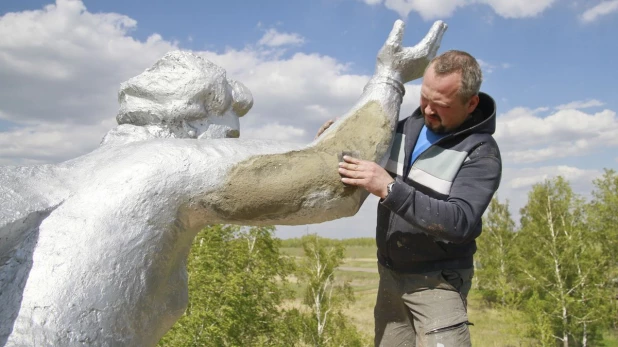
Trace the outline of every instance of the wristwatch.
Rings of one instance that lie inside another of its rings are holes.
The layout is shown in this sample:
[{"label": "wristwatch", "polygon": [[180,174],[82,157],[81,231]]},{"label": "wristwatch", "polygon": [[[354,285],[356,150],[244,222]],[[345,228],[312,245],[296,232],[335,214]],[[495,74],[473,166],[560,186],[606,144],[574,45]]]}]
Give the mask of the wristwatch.
[{"label": "wristwatch", "polygon": [[387,186],[387,194],[386,198],[392,191],[392,188],[394,185],[396,181],[394,181],[390,183]]}]

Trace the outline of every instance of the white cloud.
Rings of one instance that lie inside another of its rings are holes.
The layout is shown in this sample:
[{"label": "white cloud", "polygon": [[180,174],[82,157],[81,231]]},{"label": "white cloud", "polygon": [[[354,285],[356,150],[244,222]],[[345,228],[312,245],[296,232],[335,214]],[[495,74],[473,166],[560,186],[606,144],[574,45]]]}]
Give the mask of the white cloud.
[{"label": "white cloud", "polygon": [[511,67],[510,63],[494,64],[485,61],[481,59],[477,59],[478,62],[483,72],[489,74],[494,72],[495,70],[500,69],[507,69]]},{"label": "white cloud", "polygon": [[[138,24],[131,18],[119,14],[89,13],[81,2],[59,0],[56,4],[40,10],[6,14],[0,18],[0,125],[7,127],[0,134],[0,165],[53,163],[76,157],[96,148],[105,132],[113,127],[115,122],[117,91],[120,83],[141,72],[177,45],[154,34],[144,42],[130,37],[130,30]],[[243,82],[254,94],[254,107],[241,121],[241,136],[245,138],[264,138],[308,144],[324,120],[342,116],[359,97],[370,76],[350,74],[348,65],[330,57],[317,54],[298,53],[283,60],[278,50],[266,45],[252,45],[242,49],[229,49],[224,52],[196,52],[226,69],[229,77]],[[370,236],[373,232],[376,198],[369,198],[359,214],[352,218],[311,227],[311,231],[334,237]],[[401,114],[407,114],[418,105],[419,85],[408,85]]]},{"label": "white cloud", "polygon": [[613,0],[611,1],[603,1],[595,6],[587,10],[581,15],[580,19],[585,23],[589,23],[594,21],[598,18],[612,13],[618,11],[618,0]]},{"label": "white cloud", "polygon": [[[440,1],[430,0],[384,0],[384,6],[398,13],[401,17],[406,18],[410,12],[416,12],[425,20],[427,20],[450,17],[459,8],[466,6],[477,4],[484,4],[490,6],[496,14],[505,18],[520,18],[537,16],[551,6],[557,0],[537,0],[533,1],[525,0],[444,0]],[[360,0],[365,3],[374,6],[383,2],[380,0]]]},{"label": "white cloud", "polygon": [[529,168],[506,170],[504,182],[509,189],[520,189],[529,190],[533,185],[558,176],[561,176],[567,180],[575,182],[579,185],[587,183],[591,184],[594,179],[602,173],[597,170],[586,170],[575,167],[567,166],[561,165],[563,166],[546,166],[538,168]]},{"label": "white cloud", "polygon": [[282,125],[276,122],[257,128],[251,128],[248,130],[243,130],[242,136],[249,138],[273,140],[278,141],[302,143],[306,132],[304,129],[297,128],[292,126]]},{"label": "white cloud", "polygon": [[267,30],[263,36],[258,42],[259,45],[263,45],[271,47],[278,47],[288,45],[300,45],[306,42],[304,38],[298,34],[294,33],[279,33],[276,29],[272,29]]},{"label": "white cloud", "polygon": [[306,234],[316,233],[324,237],[334,238],[338,239],[356,237],[375,237],[375,228],[377,217],[377,205],[380,199],[375,196],[369,195],[355,216],[323,223],[299,226],[277,226],[276,235],[281,238],[288,238],[301,237]]},{"label": "white cloud", "polygon": [[556,0],[536,0],[532,1],[528,0],[479,0],[478,3],[484,3],[492,7],[493,10],[499,15],[505,18],[518,18],[533,17],[538,15],[550,7]]},{"label": "white cloud", "polygon": [[307,143],[312,140],[315,132],[326,120],[342,116],[351,107],[362,92],[362,88],[368,80],[369,76],[355,75],[347,73],[349,67],[330,57],[316,54],[296,53],[291,58],[282,59],[261,50],[229,50],[225,53],[201,52],[203,56],[226,69],[230,77],[243,82],[252,92],[255,100],[253,109],[241,121],[241,136],[249,138],[256,136],[257,130],[268,124],[278,124],[306,130],[299,141]]},{"label": "white cloud", "polygon": [[421,85],[419,84],[406,84],[405,86],[406,92],[401,106],[400,115],[400,120],[412,114],[413,111],[419,106]]},{"label": "white cloud", "polygon": [[484,61],[485,60],[480,59],[477,59],[478,62],[483,72],[490,73],[492,73],[496,66]]},{"label": "white cloud", "polygon": [[[0,117],[6,130],[0,133],[0,164],[56,162],[72,158],[95,148],[106,131],[112,127],[117,110],[117,91],[120,83],[142,72],[170,50],[178,48],[174,42],[167,41],[155,34],[143,42],[132,38],[130,31],[138,25],[133,19],[120,14],[90,13],[80,1],[58,0],[57,4],[48,6],[41,10],[6,14],[0,18]],[[247,138],[272,138],[309,144],[320,125],[326,120],[341,116],[354,104],[370,76],[350,74],[348,65],[330,57],[317,54],[298,53],[285,59],[281,58],[280,51],[269,46],[251,45],[243,49],[230,49],[221,53],[204,51],[196,52],[226,69],[229,77],[243,82],[254,94],[254,107],[241,121],[241,136]],[[418,95],[412,100],[408,94],[403,106],[410,108],[417,105]],[[408,91],[417,88],[408,86]]]},{"label": "white cloud", "polygon": [[25,165],[46,163],[56,161],[60,158],[65,159],[73,158],[95,149],[98,145],[103,135],[116,124],[112,117],[93,124],[45,123],[16,128],[8,131],[0,132],[0,165]]},{"label": "white cloud", "polygon": [[[10,132],[1,133],[0,160],[5,164],[17,156],[24,158],[20,162],[56,161],[69,158],[95,147],[105,132],[102,123],[111,125],[117,111],[116,98],[119,83],[141,72],[168,51],[175,48],[175,44],[164,40],[155,33],[144,41],[135,40],[127,34],[137,25],[134,20],[124,15],[112,13],[89,13],[80,1],[58,0],[56,4],[46,6],[41,10],[7,13],[0,17],[0,103],[0,118],[9,122]],[[70,141],[74,141],[71,146],[63,146]]]},{"label": "white cloud", "polygon": [[[142,42],[131,37],[131,31],[137,24],[134,20],[121,14],[89,13],[80,1],[60,1],[41,10],[6,14],[0,18],[0,119],[10,125],[8,129],[0,133],[0,165],[49,163],[69,159],[95,149],[106,130],[114,126],[118,85],[123,81],[142,72],[168,51],[176,48],[176,43],[168,41],[155,33]],[[369,76],[352,74],[348,65],[328,56],[302,52],[283,59],[277,46],[253,45],[242,49],[229,49],[224,52],[196,52],[226,69],[229,76],[246,84],[254,95],[254,107],[241,121],[241,136],[245,138],[265,138],[302,143],[310,142],[318,128],[325,120],[341,116],[354,104]],[[497,135],[505,160],[520,148],[550,149],[556,153],[544,155],[561,155],[565,148],[580,148],[580,154],[602,144],[609,146],[616,143],[616,114],[609,110],[591,114],[571,109],[592,103],[588,101],[558,111],[548,117],[540,117],[550,109],[515,109],[500,117]],[[374,229],[376,199],[367,202],[359,215],[350,220],[310,227],[309,231],[318,231],[323,234],[330,230],[337,230],[336,237],[371,235]],[[408,84],[401,112],[402,117],[409,115],[418,105],[420,85]],[[503,185],[510,186],[512,194],[519,194],[536,179],[513,181],[506,173]],[[513,177],[543,177],[541,173],[517,171]],[[535,153],[515,153],[525,160],[526,155],[536,158]],[[584,182],[590,174],[582,174],[578,180]],[[426,1],[423,5],[430,9],[434,1]],[[546,171],[565,172],[569,170],[553,168]]]},{"label": "white cloud", "polygon": [[465,6],[468,2],[465,0],[446,0],[442,1],[428,0],[385,0],[384,5],[388,8],[398,13],[401,17],[405,18],[413,11],[418,12],[421,17],[426,20],[449,17],[452,15],[457,8]]},{"label": "white cloud", "polygon": [[595,99],[590,99],[592,100],[580,101],[576,101],[565,104],[560,105],[555,107],[557,110],[572,109],[582,109],[596,107],[600,107],[605,105],[604,103],[600,101]]},{"label": "white cloud", "polygon": [[381,1],[383,0],[359,0],[369,5],[377,5],[383,2]]},{"label": "white cloud", "polygon": [[552,159],[583,155],[599,147],[618,146],[618,120],[614,111],[606,110],[591,114],[570,108],[561,109],[547,117],[543,117],[538,114],[545,109],[531,110],[524,108],[516,108],[499,117],[495,137],[501,148],[505,161],[513,163],[524,163],[539,162]]},{"label": "white cloud", "polygon": [[504,168],[501,184],[498,192],[498,196],[501,201],[508,199],[511,213],[515,221],[519,220],[519,210],[526,205],[528,198],[528,194],[534,184],[542,183],[546,180],[561,176],[567,180],[575,193],[587,198],[589,197],[594,187],[593,180],[601,176],[602,172],[598,170],[583,169],[576,167],[564,165],[558,166],[544,166],[533,168]]}]

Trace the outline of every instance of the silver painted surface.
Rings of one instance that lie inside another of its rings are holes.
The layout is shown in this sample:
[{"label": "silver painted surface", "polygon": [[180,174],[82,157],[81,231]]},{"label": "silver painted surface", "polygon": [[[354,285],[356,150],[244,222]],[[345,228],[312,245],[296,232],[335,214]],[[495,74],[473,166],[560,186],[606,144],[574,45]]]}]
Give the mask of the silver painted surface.
[{"label": "silver painted surface", "polygon": [[143,73],[121,84],[118,96],[120,108],[116,118],[119,126],[110,132],[103,140],[103,144],[116,143],[123,143],[151,138],[191,138],[206,139],[239,137],[239,118],[246,114],[252,106],[253,100],[251,93],[242,83],[227,79],[224,70],[216,65],[189,52],[179,51],[171,51]]},{"label": "silver painted surface", "polygon": [[[239,162],[260,154],[285,152],[300,149],[295,145],[280,142],[221,138],[236,135],[238,119],[251,108],[251,94],[242,84],[226,79],[223,70],[188,53],[174,51],[139,76],[122,84],[119,99],[121,106],[117,119],[120,125],[108,133],[99,148],[88,154],[57,165],[0,168],[0,346],[153,346],[183,313],[187,303],[187,277],[185,264],[193,236],[205,225],[226,220],[208,220],[210,206],[194,207],[199,198],[219,189],[230,169]],[[387,42],[379,54],[376,73],[346,117],[370,102],[378,102],[389,117],[392,130],[396,125],[403,92],[403,83],[420,77],[428,61],[436,52],[447,25],[437,21],[422,42],[413,48],[403,48],[398,45],[403,35],[403,22],[397,21]],[[313,205],[342,211],[337,218],[346,216],[347,206],[330,206],[331,197],[326,193],[309,197]],[[337,135],[337,122],[309,146],[315,146],[324,138]],[[265,224],[289,224],[295,221],[281,216],[273,220],[259,220]],[[317,209],[314,221],[321,221]],[[389,158],[387,150],[382,163]]]}]

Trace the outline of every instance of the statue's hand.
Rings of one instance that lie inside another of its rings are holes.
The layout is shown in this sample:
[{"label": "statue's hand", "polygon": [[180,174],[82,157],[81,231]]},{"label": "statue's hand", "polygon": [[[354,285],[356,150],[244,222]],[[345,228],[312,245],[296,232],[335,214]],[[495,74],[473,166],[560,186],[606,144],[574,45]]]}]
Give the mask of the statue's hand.
[{"label": "statue's hand", "polygon": [[439,48],[442,37],[448,26],[443,21],[436,21],[423,40],[413,47],[402,47],[403,32],[405,25],[403,21],[397,19],[388,38],[378,54],[377,58],[376,71],[375,76],[392,78],[402,83],[406,83],[415,79],[422,77],[425,69],[430,60],[435,57],[436,53]]}]

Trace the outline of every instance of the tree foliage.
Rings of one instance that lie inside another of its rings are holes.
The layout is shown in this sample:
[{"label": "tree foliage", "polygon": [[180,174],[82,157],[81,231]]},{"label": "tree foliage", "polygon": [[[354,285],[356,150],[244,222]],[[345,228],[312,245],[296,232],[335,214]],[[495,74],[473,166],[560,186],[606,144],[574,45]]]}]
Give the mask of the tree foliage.
[{"label": "tree foliage", "polygon": [[529,193],[528,202],[521,211],[521,225],[517,231],[508,211],[508,205],[493,200],[484,221],[484,231],[478,242],[478,257],[477,284],[484,298],[490,302],[514,307],[523,311],[528,321],[527,333],[543,346],[593,346],[599,343],[602,331],[615,322],[616,310],[615,289],[612,284],[612,279],[617,277],[615,259],[618,218],[618,177],[614,171],[607,169],[603,177],[595,181],[594,199],[588,204],[579,196],[574,194],[568,182],[560,177],[535,185]]},{"label": "tree foliage", "polygon": [[325,346],[362,346],[363,342],[359,333],[346,316],[342,313],[342,309],[350,302],[354,300],[353,292],[349,283],[337,284],[335,280],[335,269],[343,263],[345,248],[340,242],[328,247],[326,241],[316,235],[307,235],[301,239],[305,256],[300,262],[297,274],[301,282],[307,283],[303,303],[309,307],[310,312],[304,315],[302,324],[304,342],[312,346],[320,347]]},{"label": "tree foliage", "polygon": [[522,210],[522,228],[520,232],[522,265],[522,270],[525,275],[523,283],[532,290],[535,306],[524,306],[536,322],[535,331],[542,334],[545,340],[547,335],[538,329],[549,325],[551,333],[556,332],[555,337],[562,340],[568,347],[572,322],[569,317],[572,313],[571,301],[569,295],[575,285],[572,274],[574,266],[571,262],[574,249],[569,240],[574,238],[579,239],[579,234],[583,228],[580,224],[581,216],[574,216],[581,213],[581,204],[574,206],[574,195],[564,180],[560,179],[556,182],[546,182],[541,185],[535,185],[529,195],[528,203]]},{"label": "tree foliage", "polygon": [[[593,198],[588,207],[588,218],[591,230],[599,241],[604,254],[608,255],[609,267],[608,271],[611,282],[614,286],[614,290],[615,298],[618,299],[618,292],[615,287],[618,283],[618,250],[618,172],[606,169],[601,177],[593,181],[595,188],[592,193]],[[618,300],[613,300],[613,305],[610,307],[613,327],[617,330],[618,322]]]},{"label": "tree foliage", "polygon": [[[375,238],[369,237],[364,237],[362,238],[356,238],[336,239],[322,238],[320,242],[326,247],[343,246],[346,248],[353,247],[375,247],[376,243]],[[306,240],[305,236],[300,238],[293,238],[282,240],[282,247],[302,247]]]},{"label": "tree foliage", "polygon": [[514,306],[517,302],[519,290],[515,286],[516,282],[513,277],[518,273],[513,261],[516,250],[513,246],[517,235],[514,222],[509,211],[508,201],[502,205],[496,197],[490,203],[483,226],[483,233],[477,242],[478,252],[476,274],[476,285],[487,302],[496,302],[503,306]]},{"label": "tree foliage", "polygon": [[279,253],[280,241],[273,237],[274,227],[262,227],[244,228],[226,225],[214,225],[204,229],[195,238],[188,260],[189,304],[184,315],[161,340],[160,345],[165,346],[271,346],[294,345],[296,337],[292,327],[285,323],[286,313],[281,311],[279,307],[284,297],[284,292],[279,281],[286,278],[293,270],[292,263]]},{"label": "tree foliage", "polygon": [[[602,177],[593,181],[595,188],[592,193],[593,198],[589,205],[589,218],[591,230],[596,233],[605,252],[609,254],[618,254],[618,173],[614,170],[605,170]],[[618,259],[614,259],[613,268],[617,265]]]}]

